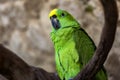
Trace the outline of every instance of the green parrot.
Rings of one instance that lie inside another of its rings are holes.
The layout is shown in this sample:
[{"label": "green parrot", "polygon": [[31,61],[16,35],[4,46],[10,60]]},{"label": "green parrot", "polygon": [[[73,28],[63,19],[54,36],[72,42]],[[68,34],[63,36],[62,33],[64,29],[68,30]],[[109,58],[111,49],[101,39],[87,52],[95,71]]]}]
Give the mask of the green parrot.
[{"label": "green parrot", "polygon": [[[52,32],[51,30],[50,36],[54,45],[55,50],[55,54],[56,68],[58,74],[61,80],[70,80],[74,78],[80,71],[88,62],[92,57],[94,52],[95,52],[96,47],[94,43],[90,37],[88,35],[81,27],[80,25],[71,14],[64,10],[58,9],[54,9],[50,12],[49,17],[51,21],[52,27]],[[105,71],[103,67],[95,76],[93,80],[107,80],[107,76]]]}]

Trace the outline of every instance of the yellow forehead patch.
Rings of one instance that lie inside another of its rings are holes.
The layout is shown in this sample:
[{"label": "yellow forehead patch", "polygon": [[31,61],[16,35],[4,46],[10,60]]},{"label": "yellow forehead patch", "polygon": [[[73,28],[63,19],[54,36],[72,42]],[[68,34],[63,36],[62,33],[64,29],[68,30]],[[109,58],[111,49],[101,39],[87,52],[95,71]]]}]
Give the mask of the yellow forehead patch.
[{"label": "yellow forehead patch", "polygon": [[55,15],[58,9],[53,9],[49,14],[49,18],[54,15]]}]

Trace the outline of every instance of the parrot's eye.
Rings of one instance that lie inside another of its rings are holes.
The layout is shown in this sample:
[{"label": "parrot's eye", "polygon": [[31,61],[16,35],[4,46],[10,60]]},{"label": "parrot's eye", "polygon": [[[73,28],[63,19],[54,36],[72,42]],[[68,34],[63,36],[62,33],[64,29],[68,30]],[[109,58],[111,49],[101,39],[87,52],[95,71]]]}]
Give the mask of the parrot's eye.
[{"label": "parrot's eye", "polygon": [[64,17],[65,15],[66,14],[62,13],[61,16]]}]

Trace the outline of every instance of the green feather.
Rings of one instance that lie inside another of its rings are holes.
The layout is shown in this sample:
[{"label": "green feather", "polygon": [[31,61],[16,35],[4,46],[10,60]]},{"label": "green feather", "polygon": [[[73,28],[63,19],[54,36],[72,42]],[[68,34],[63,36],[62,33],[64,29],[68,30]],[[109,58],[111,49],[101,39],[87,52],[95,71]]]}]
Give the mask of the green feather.
[{"label": "green feather", "polygon": [[[60,28],[55,29],[53,25],[53,27],[52,31],[50,35],[54,45],[55,50],[55,54],[56,68],[58,74],[61,80],[68,80],[75,77],[80,71],[88,62],[92,57],[94,52],[95,52],[96,47],[93,41],[92,40],[85,31],[81,28],[79,23],[72,17],[72,15],[65,11],[60,9],[56,9],[52,11],[51,10],[50,16],[48,17],[53,18],[51,17],[56,18],[59,23]],[[107,76],[103,69],[101,69],[95,76],[94,80],[107,80]],[[54,17],[53,16],[54,14]],[[53,23],[54,25],[54,22]]]}]

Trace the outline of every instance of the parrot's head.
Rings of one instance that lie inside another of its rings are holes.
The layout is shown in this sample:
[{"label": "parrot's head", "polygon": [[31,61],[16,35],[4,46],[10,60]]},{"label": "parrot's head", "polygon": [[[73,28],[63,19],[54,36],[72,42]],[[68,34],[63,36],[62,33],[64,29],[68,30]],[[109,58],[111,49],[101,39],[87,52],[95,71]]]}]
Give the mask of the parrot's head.
[{"label": "parrot's head", "polygon": [[79,24],[73,17],[71,14],[64,10],[58,9],[54,9],[50,12],[49,17],[51,21],[51,25],[52,24],[54,30],[57,30],[70,27],[81,27],[77,25],[79,25]]}]

